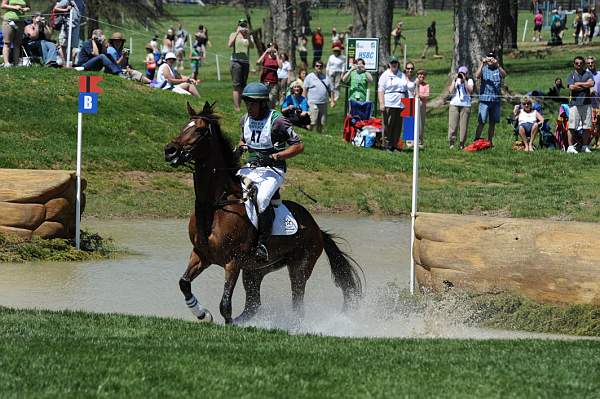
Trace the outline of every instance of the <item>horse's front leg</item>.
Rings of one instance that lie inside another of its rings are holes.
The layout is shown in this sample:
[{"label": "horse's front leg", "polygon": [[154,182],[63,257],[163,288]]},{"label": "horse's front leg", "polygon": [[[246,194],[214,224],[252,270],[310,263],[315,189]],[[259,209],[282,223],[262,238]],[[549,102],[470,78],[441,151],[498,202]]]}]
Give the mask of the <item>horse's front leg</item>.
[{"label": "horse's front leg", "polygon": [[223,294],[222,299],[220,305],[220,313],[224,318],[226,324],[230,324],[233,322],[232,317],[232,299],[233,293],[240,271],[239,263],[234,260],[226,264],[224,268],[225,270],[225,280]]},{"label": "horse's front leg", "polygon": [[212,322],[213,318],[210,312],[205,308],[201,306],[191,290],[191,282],[203,271],[210,265],[208,262],[202,262],[201,259],[195,251],[192,251],[187,268],[185,272],[179,281],[179,286],[185,298],[186,304],[194,316],[198,318],[198,320],[205,322]]}]

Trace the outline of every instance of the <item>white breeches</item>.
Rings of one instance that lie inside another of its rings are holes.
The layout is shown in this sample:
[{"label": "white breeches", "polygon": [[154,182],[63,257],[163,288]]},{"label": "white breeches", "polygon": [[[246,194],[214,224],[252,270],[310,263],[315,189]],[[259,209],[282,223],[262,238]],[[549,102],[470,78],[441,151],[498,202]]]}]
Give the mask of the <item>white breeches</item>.
[{"label": "white breeches", "polygon": [[259,213],[262,213],[269,205],[272,197],[275,193],[282,185],[284,181],[285,173],[283,169],[266,167],[243,167],[238,171],[238,175],[248,178],[253,181],[257,189],[257,204]]}]

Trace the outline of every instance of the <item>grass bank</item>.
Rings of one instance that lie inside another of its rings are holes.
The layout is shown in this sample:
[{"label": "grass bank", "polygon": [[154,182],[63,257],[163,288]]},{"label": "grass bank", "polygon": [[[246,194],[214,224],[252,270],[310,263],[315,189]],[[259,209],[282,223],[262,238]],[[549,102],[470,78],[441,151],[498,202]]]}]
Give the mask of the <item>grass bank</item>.
[{"label": "grass bank", "polygon": [[74,312],[29,311],[0,308],[0,391],[7,397],[169,397],[173,396],[216,397],[344,398],[357,397],[437,397],[454,398],[477,397],[503,398],[538,397],[593,397],[600,388],[600,381],[593,377],[600,373],[600,347],[594,341],[519,340],[355,339],[309,336],[291,336],[281,332],[200,324],[176,320],[116,315],[103,315]]}]

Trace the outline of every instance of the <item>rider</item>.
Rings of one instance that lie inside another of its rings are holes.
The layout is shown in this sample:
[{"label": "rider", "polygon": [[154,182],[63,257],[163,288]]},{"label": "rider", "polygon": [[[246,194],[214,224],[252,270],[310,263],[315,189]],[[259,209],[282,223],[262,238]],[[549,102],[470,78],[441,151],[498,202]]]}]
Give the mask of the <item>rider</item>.
[{"label": "rider", "polygon": [[266,243],[271,234],[271,230],[275,214],[273,209],[270,205],[271,198],[283,184],[286,170],[285,160],[303,152],[304,146],[300,137],[295,133],[289,120],[276,110],[271,109],[269,98],[269,88],[262,83],[252,82],[245,87],[242,94],[248,112],[240,119],[241,137],[238,149],[239,154],[245,150],[249,151],[250,155],[245,166],[241,168],[238,174],[251,180],[257,189],[256,198],[258,213],[258,244],[256,248],[256,256],[265,262],[269,259]]}]

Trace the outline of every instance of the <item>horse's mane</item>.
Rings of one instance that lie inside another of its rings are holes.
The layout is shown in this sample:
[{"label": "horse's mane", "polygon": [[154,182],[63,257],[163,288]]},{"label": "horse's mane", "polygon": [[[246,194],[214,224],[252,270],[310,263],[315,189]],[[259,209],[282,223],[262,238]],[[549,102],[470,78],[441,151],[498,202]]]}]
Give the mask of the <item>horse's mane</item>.
[{"label": "horse's mane", "polygon": [[239,158],[237,158],[233,152],[233,147],[229,138],[224,135],[221,129],[219,121],[219,116],[213,114],[209,120],[213,127],[213,134],[215,134],[218,141],[221,152],[221,156],[230,172],[231,176],[235,178],[237,172],[240,166]]}]

